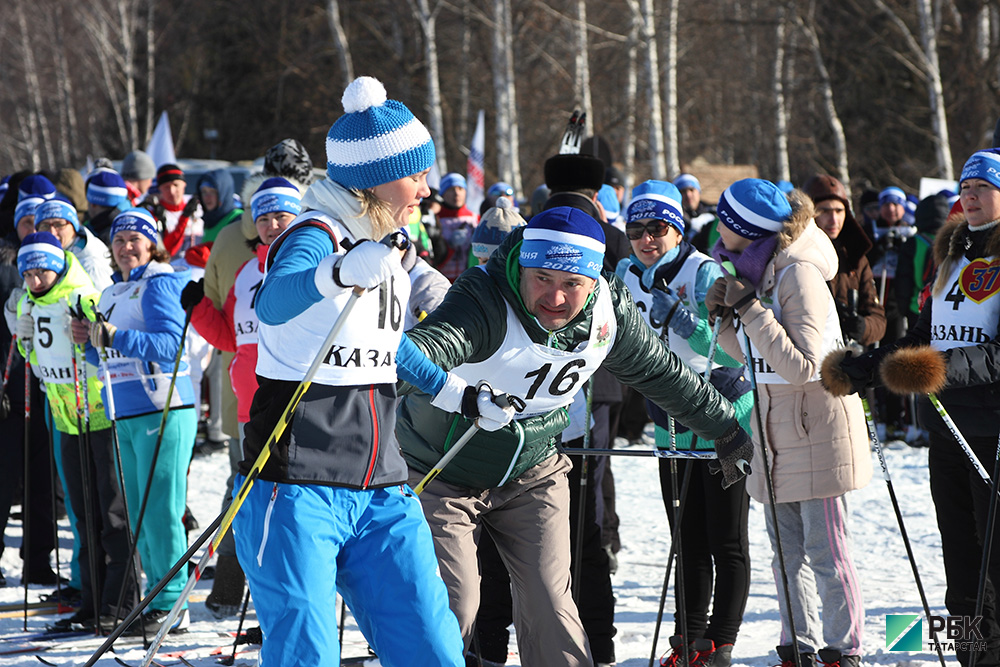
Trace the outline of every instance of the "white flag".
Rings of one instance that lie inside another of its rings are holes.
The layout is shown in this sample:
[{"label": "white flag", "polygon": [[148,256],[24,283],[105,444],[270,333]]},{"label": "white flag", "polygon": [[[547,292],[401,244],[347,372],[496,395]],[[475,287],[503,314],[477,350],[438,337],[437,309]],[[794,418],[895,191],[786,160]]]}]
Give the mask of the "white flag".
[{"label": "white flag", "polygon": [[477,214],[485,197],[484,168],[484,111],[480,110],[478,114],[478,120],[471,144],[467,164],[467,192],[466,205],[470,211]]},{"label": "white flag", "polygon": [[155,129],[145,150],[150,156],[157,167],[170,163],[176,163],[176,158],[172,136],[168,118],[166,110],[161,115]]}]

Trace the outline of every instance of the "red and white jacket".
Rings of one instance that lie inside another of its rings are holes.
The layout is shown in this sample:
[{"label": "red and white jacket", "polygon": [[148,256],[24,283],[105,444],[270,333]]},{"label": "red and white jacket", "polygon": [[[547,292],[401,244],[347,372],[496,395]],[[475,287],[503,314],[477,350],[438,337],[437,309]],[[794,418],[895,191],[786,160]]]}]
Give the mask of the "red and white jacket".
[{"label": "red and white jacket", "polygon": [[256,376],[258,331],[259,321],[254,308],[254,299],[264,277],[264,263],[269,246],[261,244],[257,246],[256,257],[247,261],[237,272],[235,281],[227,296],[221,311],[215,308],[211,300],[205,297],[193,310],[191,322],[201,336],[219,350],[235,352],[235,357],[229,367],[230,380],[238,402],[238,422],[248,423],[251,403],[258,386]]}]

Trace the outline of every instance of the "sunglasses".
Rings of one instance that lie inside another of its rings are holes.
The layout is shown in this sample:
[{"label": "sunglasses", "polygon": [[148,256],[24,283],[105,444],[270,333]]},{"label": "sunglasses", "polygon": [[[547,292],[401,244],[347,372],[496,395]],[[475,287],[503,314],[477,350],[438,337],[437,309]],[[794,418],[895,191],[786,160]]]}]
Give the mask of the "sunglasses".
[{"label": "sunglasses", "polygon": [[627,223],[625,231],[626,235],[629,240],[638,240],[642,238],[644,233],[648,233],[651,237],[656,238],[662,237],[666,235],[670,225],[663,221],[656,220],[645,223],[637,222]]}]

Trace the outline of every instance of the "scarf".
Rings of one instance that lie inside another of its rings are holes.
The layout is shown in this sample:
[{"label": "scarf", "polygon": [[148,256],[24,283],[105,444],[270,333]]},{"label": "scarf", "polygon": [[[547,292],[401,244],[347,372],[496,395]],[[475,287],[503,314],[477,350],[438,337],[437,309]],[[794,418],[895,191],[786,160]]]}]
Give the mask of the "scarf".
[{"label": "scarf", "polygon": [[303,209],[310,209],[329,214],[345,226],[356,240],[366,239],[378,241],[374,236],[373,226],[367,215],[361,215],[359,198],[351,191],[338,184],[330,179],[324,179],[313,183],[306,191],[302,198]]},{"label": "scarf", "polygon": [[712,249],[712,257],[721,264],[726,261],[731,261],[736,269],[737,276],[747,280],[756,288],[760,287],[766,267],[774,255],[777,248],[778,240],[778,234],[772,234],[754,241],[742,251],[735,251],[727,250],[720,238]]}]

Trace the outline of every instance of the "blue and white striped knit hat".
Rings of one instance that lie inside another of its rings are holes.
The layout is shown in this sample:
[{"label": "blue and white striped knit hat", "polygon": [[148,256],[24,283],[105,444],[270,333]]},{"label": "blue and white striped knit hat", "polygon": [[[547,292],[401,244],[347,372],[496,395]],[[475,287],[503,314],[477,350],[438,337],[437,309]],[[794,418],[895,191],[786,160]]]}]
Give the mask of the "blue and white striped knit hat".
[{"label": "blue and white striped knit hat", "polygon": [[86,198],[89,203],[110,208],[120,208],[124,205],[128,205],[128,193],[125,182],[121,176],[115,171],[102,169],[92,174],[87,181]]},{"label": "blue and white striped knit hat", "polygon": [[34,174],[23,179],[19,185],[18,192],[18,201],[34,196],[46,199],[50,199],[56,195],[56,187],[50,180],[43,175],[38,174]]},{"label": "blue and white striped knit hat", "polygon": [[69,202],[61,198],[57,197],[50,200],[45,201],[37,206],[34,211],[35,218],[34,222],[36,229],[40,222],[49,219],[60,219],[65,220],[71,223],[75,231],[79,232],[80,224],[77,212],[74,206]]},{"label": "blue and white striped knit hat", "polygon": [[626,224],[647,219],[655,219],[662,220],[673,226],[683,235],[685,230],[682,205],[682,197],[678,187],[669,182],[656,180],[647,180],[633,188],[632,197],[627,209]]},{"label": "blue and white striped knit hat", "polygon": [[989,182],[1000,189],[1000,149],[994,148],[975,152],[966,162],[959,179],[960,183],[971,178],[978,178]]},{"label": "blue and white striped knit hat", "polygon": [[58,239],[52,234],[48,232],[38,232],[27,235],[24,239],[18,251],[17,259],[18,271],[22,276],[27,271],[33,269],[51,270],[57,273],[61,273],[66,265],[65,253]]},{"label": "blue and white striped knit hat", "polygon": [[432,138],[426,128],[405,105],[395,100],[388,100],[384,84],[371,77],[359,77],[348,86],[341,99],[346,113],[330,127],[326,144],[328,177],[346,188],[360,190],[391,182],[424,171],[432,165],[435,159],[435,150]]},{"label": "blue and white striped knit hat", "polygon": [[136,231],[147,237],[154,245],[158,245],[160,240],[155,219],[145,208],[129,208],[117,215],[111,224],[110,235],[111,240],[120,231]]},{"label": "blue and white striped knit hat", "polygon": [[449,172],[443,177],[440,182],[439,192],[443,195],[449,189],[452,187],[460,187],[467,190],[467,182],[465,177],[458,173],[454,172]]},{"label": "blue and white striped knit hat", "polygon": [[578,209],[569,207],[553,207],[532,217],[525,228],[518,261],[522,267],[556,270],[597,278],[602,270],[605,250],[605,234],[599,223],[591,216]]},{"label": "blue and white striped knit hat", "polygon": [[906,199],[906,194],[900,187],[891,186],[882,190],[879,194],[878,201],[880,206],[881,206],[887,203],[895,203],[905,207],[907,197]]},{"label": "blue and white striped knit hat", "polygon": [[686,173],[682,173],[673,180],[673,185],[679,190],[691,188],[695,189],[701,192],[701,188],[699,180],[693,175]]},{"label": "blue and white striped knit hat", "polygon": [[488,259],[491,254],[510,233],[514,228],[522,226],[526,223],[513,205],[510,199],[504,196],[497,197],[496,205],[485,212],[476,228],[473,232],[471,242],[471,252],[476,258],[481,260]]},{"label": "blue and white striped knit hat", "polygon": [[256,221],[259,216],[274,212],[286,212],[296,216],[302,211],[301,194],[297,187],[285,178],[274,177],[265,180],[254,193],[251,198],[251,208],[253,220]]},{"label": "blue and white striped knit hat", "polygon": [[774,183],[761,179],[743,179],[732,184],[723,193],[717,205],[717,213],[721,222],[729,229],[740,236],[754,240],[776,233],[781,230],[785,221],[793,213],[787,197]]},{"label": "blue and white striped knit hat", "polygon": [[14,221],[15,227],[23,217],[30,215],[34,215],[37,207],[45,201],[42,197],[28,197],[18,202],[15,208],[14,217]]},{"label": "blue and white striped knit hat", "polygon": [[613,222],[620,216],[621,210],[621,206],[616,192],[612,186],[605,183],[597,193],[597,199],[603,208],[606,214],[607,222]]}]

